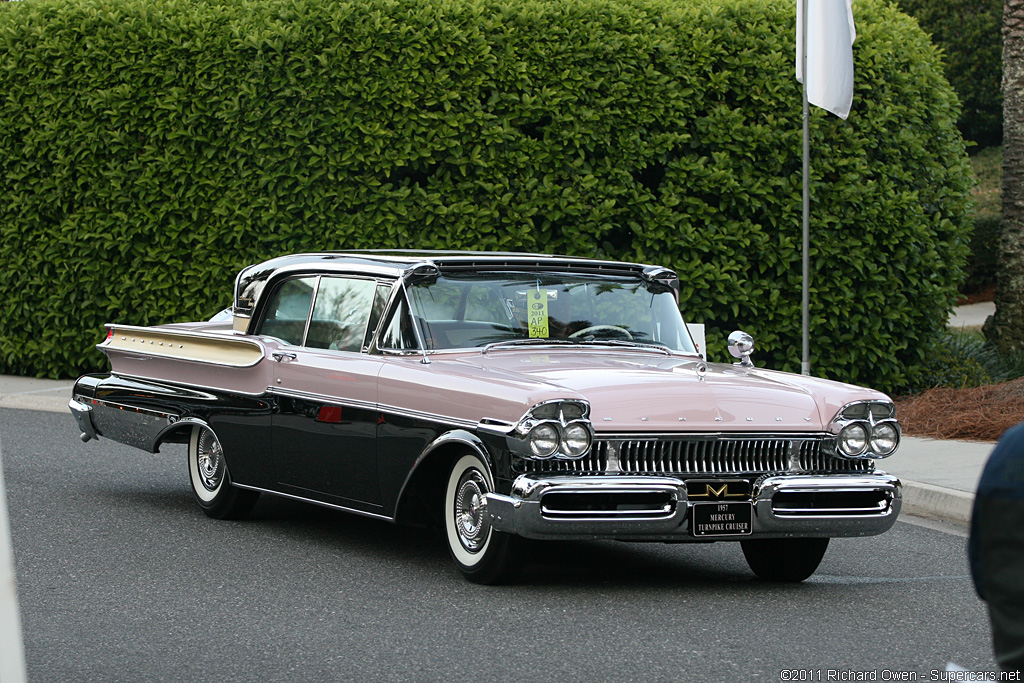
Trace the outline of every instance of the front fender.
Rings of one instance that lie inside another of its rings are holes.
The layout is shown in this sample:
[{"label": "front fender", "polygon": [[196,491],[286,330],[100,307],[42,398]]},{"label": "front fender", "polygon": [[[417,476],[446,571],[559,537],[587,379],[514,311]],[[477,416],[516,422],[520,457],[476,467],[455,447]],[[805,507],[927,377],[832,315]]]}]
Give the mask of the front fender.
[{"label": "front fender", "polygon": [[448,476],[450,467],[456,455],[469,450],[478,456],[491,470],[492,478],[496,481],[500,478],[496,468],[495,456],[480,437],[466,429],[453,429],[440,435],[426,445],[414,462],[401,487],[397,499],[395,519],[399,521],[408,521],[408,516],[416,514],[430,514],[438,512],[440,508],[433,508],[432,502],[436,499],[438,506],[443,499],[444,483]]}]

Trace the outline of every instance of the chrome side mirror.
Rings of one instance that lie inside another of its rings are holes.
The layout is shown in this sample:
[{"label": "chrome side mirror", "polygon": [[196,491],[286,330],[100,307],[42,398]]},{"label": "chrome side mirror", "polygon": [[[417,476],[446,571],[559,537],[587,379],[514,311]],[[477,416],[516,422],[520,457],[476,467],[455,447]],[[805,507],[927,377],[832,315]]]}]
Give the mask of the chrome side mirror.
[{"label": "chrome side mirror", "polygon": [[728,338],[728,349],[730,354],[734,357],[740,359],[739,365],[746,367],[755,367],[749,357],[755,349],[754,339],[751,335],[745,332],[737,330],[731,333]]}]

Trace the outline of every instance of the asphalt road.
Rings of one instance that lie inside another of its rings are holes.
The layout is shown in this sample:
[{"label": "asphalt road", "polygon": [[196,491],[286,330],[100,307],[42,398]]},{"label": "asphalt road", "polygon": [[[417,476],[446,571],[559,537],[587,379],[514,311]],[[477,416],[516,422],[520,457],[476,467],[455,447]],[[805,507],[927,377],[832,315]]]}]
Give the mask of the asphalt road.
[{"label": "asphalt road", "polygon": [[425,532],[273,498],[262,498],[250,522],[208,520],[191,501],[182,447],[151,455],[106,441],[82,444],[70,415],[0,409],[0,441],[12,529],[28,670],[31,681],[553,681],[745,681],[834,680],[848,672],[874,672],[878,681],[904,671],[929,681],[951,661],[973,670],[994,670],[987,617],[969,582],[964,536],[902,522],[884,536],[834,540],[818,573],[801,585],[774,585],[753,578],[736,544],[682,545],[575,543],[542,546],[518,586],[482,587],[465,582],[451,564],[440,538]]}]

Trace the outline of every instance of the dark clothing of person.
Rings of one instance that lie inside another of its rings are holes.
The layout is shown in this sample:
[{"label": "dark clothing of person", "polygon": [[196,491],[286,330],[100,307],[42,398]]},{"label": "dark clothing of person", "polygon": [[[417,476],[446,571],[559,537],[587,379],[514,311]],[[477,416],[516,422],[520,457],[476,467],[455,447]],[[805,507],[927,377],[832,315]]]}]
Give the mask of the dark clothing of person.
[{"label": "dark clothing of person", "polygon": [[1024,423],[1005,432],[984,467],[973,507],[968,552],[972,577],[978,594],[988,605],[992,629],[995,659],[1004,671],[1020,671],[1024,666]]}]

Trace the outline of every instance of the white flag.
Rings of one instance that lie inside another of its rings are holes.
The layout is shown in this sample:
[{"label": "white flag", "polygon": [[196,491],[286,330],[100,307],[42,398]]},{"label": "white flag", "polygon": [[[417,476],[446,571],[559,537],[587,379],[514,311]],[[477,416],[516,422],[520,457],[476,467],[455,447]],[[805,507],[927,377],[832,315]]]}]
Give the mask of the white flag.
[{"label": "white flag", "polygon": [[844,119],[848,117],[853,97],[853,60],[852,45],[856,37],[851,4],[851,0],[797,0],[797,49],[796,70],[797,80],[803,84],[802,62],[801,58],[803,47],[803,10],[806,2],[808,18],[807,34],[808,38],[807,62],[808,78],[806,85],[808,101]]}]

